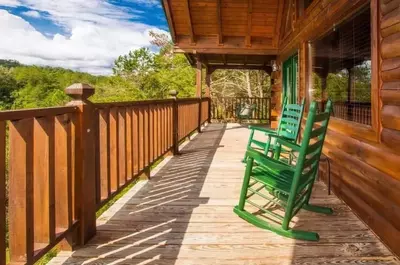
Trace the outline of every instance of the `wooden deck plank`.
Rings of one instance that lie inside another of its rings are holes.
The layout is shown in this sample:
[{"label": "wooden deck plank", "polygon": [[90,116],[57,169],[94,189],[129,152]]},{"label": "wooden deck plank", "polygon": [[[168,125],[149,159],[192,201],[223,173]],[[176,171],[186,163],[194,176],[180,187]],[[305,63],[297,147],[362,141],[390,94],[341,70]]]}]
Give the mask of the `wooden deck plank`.
[{"label": "wooden deck plank", "polygon": [[[215,259],[203,259],[205,258],[197,259],[192,258],[190,259],[160,259],[158,256],[150,260],[148,259],[120,259],[117,264],[122,265],[144,264],[161,265],[202,265],[207,264],[230,265],[295,265],[293,264],[300,265],[335,265],[339,264],[366,265],[396,265],[399,263],[392,257],[359,257],[337,258],[295,258],[297,259],[289,258],[277,258],[271,257],[267,259],[250,259],[245,261],[232,259],[222,260],[215,261]],[[85,258],[70,258],[61,256],[56,258],[52,263],[54,265],[61,265],[59,264],[69,265],[82,264],[88,260]],[[115,263],[115,259],[109,258],[100,258],[89,264],[103,265]]]},{"label": "wooden deck plank", "polygon": [[391,264],[399,264],[397,260],[372,232],[365,226],[343,202],[333,195],[327,196],[327,187],[321,183],[316,183],[312,198],[313,203],[328,206],[334,208],[334,215],[328,216],[302,211],[290,223],[298,229],[319,232],[320,242],[307,242],[285,238],[253,226],[239,218],[231,211],[237,203],[245,166],[240,161],[244,153],[248,132],[246,128],[232,125],[211,124],[183,148],[182,155],[171,158],[146,184],[133,195],[123,197],[98,219],[98,234],[83,248],[73,253],[63,252],[49,264],[150,264],[154,265],[235,264],[255,265],[268,264],[290,265],[323,264]]}]

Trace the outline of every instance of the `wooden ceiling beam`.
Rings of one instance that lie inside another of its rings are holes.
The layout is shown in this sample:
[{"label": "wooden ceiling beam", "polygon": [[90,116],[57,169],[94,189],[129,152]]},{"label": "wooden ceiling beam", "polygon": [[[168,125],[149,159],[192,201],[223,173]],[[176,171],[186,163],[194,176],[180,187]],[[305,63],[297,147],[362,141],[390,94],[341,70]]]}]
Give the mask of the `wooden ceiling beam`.
[{"label": "wooden ceiling beam", "polygon": [[275,33],[275,38],[274,43],[275,47],[277,47],[279,43],[281,30],[282,20],[283,19],[284,3],[286,1],[280,0],[282,1],[279,1],[278,13],[276,22]]},{"label": "wooden ceiling beam", "polygon": [[221,0],[217,0],[217,16],[218,38],[218,45],[223,45],[222,25],[221,5]]},{"label": "wooden ceiling beam", "polygon": [[251,46],[251,37],[252,23],[252,19],[253,5],[252,0],[248,0],[247,18],[247,34],[245,40],[246,46],[249,47]]},{"label": "wooden ceiling beam", "polygon": [[249,55],[277,55],[278,53],[278,49],[267,49],[259,48],[261,49],[237,48],[205,48],[199,47],[195,46],[197,47],[175,47],[174,50],[175,53],[189,53],[193,54],[197,53],[214,54],[219,54],[224,55],[228,54]]},{"label": "wooden ceiling beam", "polygon": [[191,14],[189,0],[184,0],[186,17],[188,22],[189,28],[189,35],[191,43],[194,44],[196,43],[193,27]]},{"label": "wooden ceiling beam", "polygon": [[271,66],[267,66],[259,65],[261,66],[245,65],[209,65],[206,67],[208,67],[210,72],[213,72],[218,69],[225,70],[262,70],[267,72],[271,72],[272,67]]},{"label": "wooden ceiling beam", "polygon": [[169,4],[169,0],[163,0],[162,2],[164,10],[166,14],[167,20],[169,27],[169,28],[171,35],[172,41],[175,42],[176,40],[176,34],[175,32],[173,19],[171,9]]}]

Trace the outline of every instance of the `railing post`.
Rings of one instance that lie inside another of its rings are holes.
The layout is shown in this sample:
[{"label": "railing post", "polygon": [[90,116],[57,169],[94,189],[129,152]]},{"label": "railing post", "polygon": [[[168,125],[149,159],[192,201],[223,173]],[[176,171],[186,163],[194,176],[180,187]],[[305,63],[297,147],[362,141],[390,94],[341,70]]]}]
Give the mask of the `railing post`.
[{"label": "railing post", "polygon": [[176,90],[172,90],[171,92],[170,90],[170,95],[173,100],[172,115],[173,124],[172,128],[173,142],[173,155],[179,155],[179,144],[178,125],[179,127],[178,120],[178,110],[177,97],[178,93]]},{"label": "railing post", "polygon": [[211,97],[208,97],[208,123],[211,123],[212,109],[211,103],[212,105]]},{"label": "railing post", "polygon": [[74,158],[75,172],[75,197],[73,201],[75,208],[75,214],[79,222],[78,244],[83,245],[96,234],[96,196],[95,163],[95,109],[93,105],[88,99],[94,92],[94,88],[86,84],[77,83],[72,85],[65,90],[66,94],[74,99],[66,105],[78,107],[79,111],[76,121],[75,144],[75,154],[72,154]]},{"label": "railing post", "polygon": [[202,113],[202,98],[200,98],[202,97],[198,98],[199,105],[198,112],[198,125],[197,129],[198,133],[201,133],[201,127],[202,123],[201,119]]}]

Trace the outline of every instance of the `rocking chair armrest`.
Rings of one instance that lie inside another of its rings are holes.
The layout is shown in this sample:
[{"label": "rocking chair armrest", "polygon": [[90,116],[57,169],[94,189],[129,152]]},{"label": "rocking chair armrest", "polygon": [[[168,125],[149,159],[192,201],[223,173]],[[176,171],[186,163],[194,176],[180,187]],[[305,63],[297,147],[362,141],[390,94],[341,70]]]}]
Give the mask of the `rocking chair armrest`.
[{"label": "rocking chair armrest", "polygon": [[265,128],[252,125],[251,124],[248,128],[251,130],[261,131],[262,132],[274,135],[278,132],[274,131],[276,130],[272,130]]},{"label": "rocking chair armrest", "polygon": [[295,151],[300,151],[301,146],[295,143],[289,141],[284,137],[277,135],[269,135],[270,137],[275,138],[276,138],[276,142],[291,149]]},{"label": "rocking chair armrest", "polygon": [[267,156],[262,153],[256,151],[251,149],[248,149],[246,155],[250,158],[254,159],[258,164],[281,171],[295,171],[295,168],[292,166],[275,159]]}]

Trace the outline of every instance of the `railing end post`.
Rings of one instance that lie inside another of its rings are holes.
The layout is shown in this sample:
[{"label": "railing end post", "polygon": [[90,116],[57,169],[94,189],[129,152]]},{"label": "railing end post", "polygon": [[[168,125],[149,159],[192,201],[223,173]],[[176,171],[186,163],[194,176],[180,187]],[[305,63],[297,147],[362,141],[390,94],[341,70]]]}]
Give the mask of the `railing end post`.
[{"label": "railing end post", "polygon": [[177,94],[178,96],[179,92],[175,90],[171,90],[169,93],[169,94],[171,97],[171,98],[176,100],[177,98]]},{"label": "railing end post", "polygon": [[72,98],[72,99],[73,100],[66,104],[70,106],[73,105],[79,105],[84,104],[89,102],[88,98],[94,94],[95,93],[95,89],[91,86],[87,84],[81,83],[75,83],[65,89],[65,93]]},{"label": "railing end post", "polygon": [[75,120],[75,132],[76,136],[75,143],[75,152],[72,156],[74,160],[75,172],[75,195],[73,199],[75,210],[74,214],[79,221],[78,244],[81,245],[86,244],[96,233],[96,212],[97,208],[96,199],[96,159],[96,141],[97,137],[96,132],[96,114],[94,105],[87,99],[95,93],[95,89],[90,85],[82,83],[75,83],[65,89],[65,93],[73,99],[66,105],[78,107],[79,111]]}]

